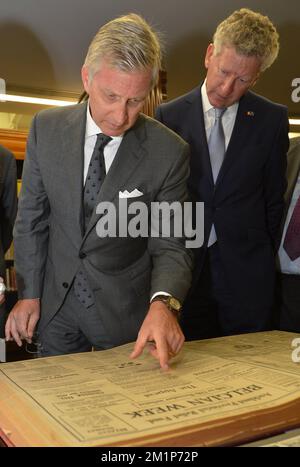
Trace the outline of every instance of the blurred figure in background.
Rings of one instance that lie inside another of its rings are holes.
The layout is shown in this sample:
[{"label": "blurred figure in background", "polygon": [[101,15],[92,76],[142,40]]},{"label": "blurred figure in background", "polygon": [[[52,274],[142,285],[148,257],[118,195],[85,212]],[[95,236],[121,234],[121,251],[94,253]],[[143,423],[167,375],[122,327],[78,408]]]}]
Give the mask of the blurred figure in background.
[{"label": "blurred figure in background", "polygon": [[[4,257],[12,242],[12,234],[17,208],[17,179],[16,162],[12,153],[2,146],[0,146],[0,271],[1,281],[2,283],[5,276],[5,259]],[[4,293],[0,293],[0,337],[4,337],[5,306],[4,308]]]},{"label": "blurred figure in background", "polygon": [[277,276],[276,296],[277,295],[276,305],[279,312],[279,329],[286,331],[300,332],[300,137],[291,139],[288,155],[288,163],[287,174],[288,186],[285,196],[286,205],[282,225],[282,237],[278,255],[278,263],[280,271]]}]

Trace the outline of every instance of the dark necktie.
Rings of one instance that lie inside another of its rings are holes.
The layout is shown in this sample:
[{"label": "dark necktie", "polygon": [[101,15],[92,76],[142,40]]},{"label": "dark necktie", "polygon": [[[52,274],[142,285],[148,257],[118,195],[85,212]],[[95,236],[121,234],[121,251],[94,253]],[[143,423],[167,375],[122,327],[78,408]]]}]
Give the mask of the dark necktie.
[{"label": "dark necktie", "polygon": [[283,245],[283,247],[289,257],[293,261],[300,256],[300,196],[299,196],[291,217],[286,233]]},{"label": "dark necktie", "polygon": [[[211,131],[208,143],[209,152],[212,171],[214,183],[216,183],[217,178],[224,159],[225,153],[225,139],[223,127],[222,122],[222,117],[227,108],[214,108],[215,115],[215,119],[214,124]],[[217,240],[214,224],[212,226],[208,242],[208,246],[213,245]]]},{"label": "dark necktie", "polygon": [[[95,207],[95,203],[106,174],[104,157],[104,153],[103,151],[105,146],[111,139],[110,137],[102,133],[98,134],[98,135],[89,166],[84,189],[83,203],[84,219],[84,231],[85,231],[91,218],[93,211]],[[92,290],[91,291],[84,269],[80,268],[75,277],[74,282],[74,288],[75,294],[80,302],[87,308],[88,308],[94,304],[94,298]]]},{"label": "dark necktie", "polygon": [[93,212],[95,205],[96,200],[105,177],[106,173],[104,157],[104,148],[112,138],[102,133],[98,134],[89,166],[84,189],[83,203],[84,215],[84,228],[85,230]]}]

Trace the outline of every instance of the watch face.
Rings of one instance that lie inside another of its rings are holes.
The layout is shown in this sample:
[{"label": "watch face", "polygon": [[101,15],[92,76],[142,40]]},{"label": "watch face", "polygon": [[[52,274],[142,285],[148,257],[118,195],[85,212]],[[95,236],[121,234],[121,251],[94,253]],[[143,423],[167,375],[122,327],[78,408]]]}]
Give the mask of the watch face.
[{"label": "watch face", "polygon": [[180,302],[176,299],[174,297],[170,297],[169,303],[171,307],[178,311],[180,310],[181,306]]}]

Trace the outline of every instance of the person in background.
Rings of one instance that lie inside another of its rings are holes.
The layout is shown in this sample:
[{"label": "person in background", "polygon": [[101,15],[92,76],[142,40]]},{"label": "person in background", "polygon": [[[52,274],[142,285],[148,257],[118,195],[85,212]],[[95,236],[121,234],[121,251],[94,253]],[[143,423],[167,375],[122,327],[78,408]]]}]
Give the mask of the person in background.
[{"label": "person in background", "polygon": [[[5,254],[11,245],[13,228],[17,210],[17,179],[16,162],[12,153],[7,149],[0,145],[0,277],[1,275],[0,282],[3,282],[6,267],[5,262]],[[0,337],[4,335],[4,324],[6,316],[4,304],[5,298],[5,294],[0,292]]]},{"label": "person in background", "polygon": [[[4,303],[5,299],[5,288],[4,281],[2,277],[0,277],[0,305],[2,305]],[[1,330],[2,332],[2,327]]]},{"label": "person in background", "polygon": [[287,178],[288,182],[288,186],[285,195],[285,208],[282,225],[282,234],[280,246],[278,253],[278,268],[276,294],[276,306],[279,312],[279,329],[286,331],[300,332],[300,137],[290,139],[290,148],[288,154]]},{"label": "person in background", "polygon": [[40,356],[46,356],[105,349],[136,340],[132,358],[137,357],[148,344],[151,354],[158,359],[162,368],[168,368],[169,359],[180,351],[184,338],[176,316],[191,283],[192,256],[185,246],[183,238],[119,235],[112,231],[110,236],[99,236],[97,227],[103,205],[114,203],[117,223],[115,232],[119,232],[120,199],[127,199],[129,212],[130,203],[138,201],[149,210],[151,202],[183,203],[188,197],[186,184],[189,171],[189,147],[182,139],[156,121],[139,113],[149,92],[157,81],[161,60],[160,46],[157,35],[141,16],[130,14],[111,21],[100,29],[90,45],[82,71],[82,82],[90,100],[78,105],[41,112],[34,119],[29,137],[22,179],[22,188],[14,234],[17,281],[20,300],[9,315],[6,326],[6,340],[14,339],[21,346],[23,338],[30,342],[37,324],[37,343]]},{"label": "person in background", "polygon": [[265,330],[272,326],[272,309],[275,275],[275,257],[278,246],[278,236],[284,204],[286,157],[288,146],[288,116],[286,108],[250,91],[261,75],[276,59],[279,49],[279,37],[275,27],[267,17],[245,8],[234,12],[217,27],[213,40],[208,46],[205,57],[206,77],[202,84],[187,94],[157,108],[156,118],[181,136],[191,147],[191,171],[188,183],[192,200],[204,202],[205,214],[205,241],[203,246],[196,251],[196,260],[192,287],[185,302],[182,315],[182,327],[187,339],[196,339]]}]

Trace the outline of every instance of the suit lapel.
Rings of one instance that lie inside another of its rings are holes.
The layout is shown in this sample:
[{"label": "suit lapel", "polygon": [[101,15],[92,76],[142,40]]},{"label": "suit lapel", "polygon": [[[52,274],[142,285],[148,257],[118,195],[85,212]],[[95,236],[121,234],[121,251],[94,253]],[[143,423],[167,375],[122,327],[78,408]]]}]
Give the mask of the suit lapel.
[{"label": "suit lapel", "polygon": [[226,151],[225,158],[220,170],[216,183],[216,189],[222,181],[224,177],[238,158],[249,140],[248,135],[252,133],[255,122],[251,94],[249,93],[242,97],[240,101],[236,118],[231,137]]},{"label": "suit lapel", "polygon": [[84,240],[102,215],[96,214],[96,206],[101,202],[110,202],[115,201],[117,204],[119,197],[119,191],[124,191],[126,188],[126,183],[146,152],[145,148],[143,146],[143,142],[145,138],[144,116],[140,116],[134,127],[132,129],[128,130],[124,137],[102,186],[95,204],[95,208],[86,231]]},{"label": "suit lapel", "polygon": [[[193,94],[187,97],[187,102],[190,106],[189,119],[188,117],[187,125],[189,134],[187,140],[196,150],[192,152],[198,156],[191,158],[191,179],[192,183],[195,182],[194,190],[197,188],[199,181],[199,174],[203,174],[204,178],[209,182],[212,189],[214,185],[207,140],[204,118],[201,91],[202,83],[195,91]],[[193,175],[193,174],[196,176],[195,181]]]},{"label": "suit lapel", "polygon": [[69,207],[72,206],[72,211],[74,214],[74,226],[75,227],[74,233],[78,231],[82,239],[82,204],[83,182],[84,152],[84,146],[86,122],[86,104],[82,104],[74,109],[74,110],[70,115],[66,127],[63,132],[63,150],[62,165],[67,176],[66,179],[65,195],[68,200],[65,204]]},{"label": "suit lapel", "polygon": [[280,231],[280,237],[282,236],[286,220],[287,215],[289,210],[291,200],[295,186],[297,182],[300,168],[300,138],[295,140],[292,139],[290,143],[290,147],[289,151],[287,155],[287,168],[286,177],[288,185],[284,196],[285,202],[284,211],[281,224]]},{"label": "suit lapel", "polygon": [[288,184],[287,189],[285,195],[285,200],[288,207],[297,181],[300,167],[300,138],[299,142],[294,145],[294,141],[291,141],[291,146],[287,156],[288,158],[287,171],[286,176]]}]

